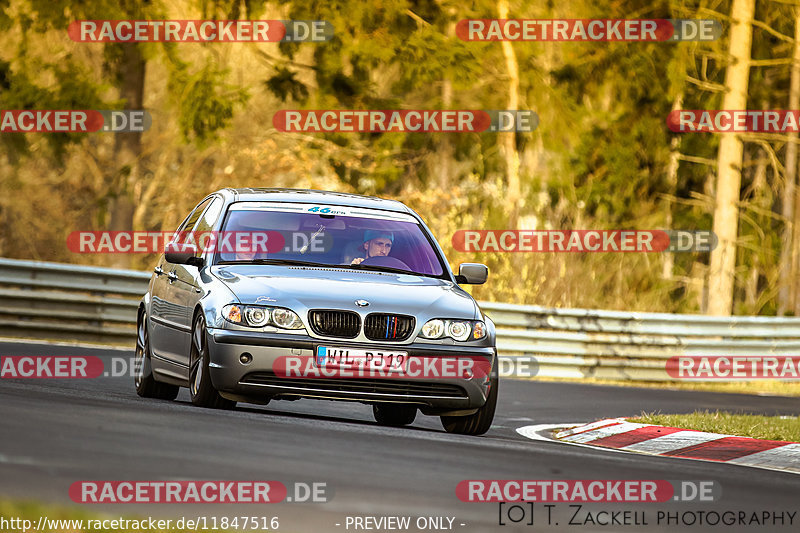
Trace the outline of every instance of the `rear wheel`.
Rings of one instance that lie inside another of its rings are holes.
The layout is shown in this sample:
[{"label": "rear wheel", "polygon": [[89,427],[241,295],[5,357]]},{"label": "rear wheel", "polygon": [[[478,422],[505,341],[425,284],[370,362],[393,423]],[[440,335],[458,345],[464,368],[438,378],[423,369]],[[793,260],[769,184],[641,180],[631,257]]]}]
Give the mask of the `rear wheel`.
[{"label": "rear wheel", "polygon": [[489,395],[485,404],[475,414],[464,416],[441,416],[442,425],[447,432],[451,433],[469,435],[480,435],[485,433],[490,429],[495,413],[498,394],[498,378],[495,376],[491,378]]},{"label": "rear wheel", "polygon": [[381,425],[398,427],[412,424],[416,417],[417,411],[416,406],[391,404],[375,404],[373,407],[373,414],[376,421]]},{"label": "rear wheel", "polygon": [[146,316],[142,310],[137,321],[137,336],[135,353],[134,358],[134,382],[137,394],[142,397],[149,398],[155,398],[167,400],[173,400],[177,397],[180,387],[156,381],[152,372],[152,366]]},{"label": "rear wheel", "polygon": [[195,319],[192,334],[192,339],[190,352],[189,383],[189,390],[192,403],[197,406],[221,409],[231,409],[236,405],[235,401],[222,398],[212,384],[209,369],[209,353],[207,343],[205,321],[202,315],[198,315]]}]

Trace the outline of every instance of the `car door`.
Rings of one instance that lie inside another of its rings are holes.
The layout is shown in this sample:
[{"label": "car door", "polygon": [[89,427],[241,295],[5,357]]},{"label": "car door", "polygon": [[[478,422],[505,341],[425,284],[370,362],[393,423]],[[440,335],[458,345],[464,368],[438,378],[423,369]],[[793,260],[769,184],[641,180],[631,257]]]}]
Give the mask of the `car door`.
[{"label": "car door", "polygon": [[[178,279],[177,266],[168,262],[162,254],[154,271],[156,276],[153,286],[150,319],[151,352],[155,359],[163,361],[167,366],[160,365],[154,360],[154,367],[163,367],[159,369],[176,377],[183,377],[183,369],[177,368],[185,365],[184,347],[189,334],[186,316],[186,290],[182,284],[175,285]],[[171,242],[181,241],[186,238],[187,232],[192,229],[213,198],[208,198],[199,204],[187,217],[175,233]]]},{"label": "car door", "polygon": [[[173,265],[172,272],[175,278],[172,285],[175,300],[180,307],[179,361],[188,368],[194,310],[197,303],[205,292],[200,276],[200,271],[207,266],[199,267],[188,265],[179,264]],[[212,201],[197,220],[188,234],[194,235],[196,241],[202,233],[211,231],[220,217],[224,203],[220,197],[214,197]],[[202,250],[198,250],[197,256],[201,257],[205,255]]]}]

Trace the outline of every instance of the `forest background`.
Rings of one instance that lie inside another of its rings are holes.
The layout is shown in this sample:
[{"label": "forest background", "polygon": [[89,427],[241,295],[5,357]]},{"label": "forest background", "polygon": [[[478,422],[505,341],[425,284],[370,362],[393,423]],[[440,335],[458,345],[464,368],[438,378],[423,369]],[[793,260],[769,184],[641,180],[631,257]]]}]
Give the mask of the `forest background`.
[{"label": "forest background", "polygon": [[[478,299],[551,306],[710,314],[800,315],[800,214],[797,181],[797,134],[674,134],[665,121],[672,109],[800,109],[800,0],[592,1],[326,1],[188,0],[135,2],[128,0],[0,0],[0,109],[147,109],[153,126],[143,134],[0,134],[0,256],[146,270],[153,266],[155,255],[72,254],[65,245],[68,233],[80,230],[173,231],[186,213],[209,192],[225,187],[284,187],[335,190],[401,200],[423,216],[452,263],[481,262],[490,265],[490,283],[471,288]],[[460,253],[449,242],[458,229],[714,229],[721,243],[713,253],[514,253]],[[539,114],[539,127],[532,133],[283,133],[272,128],[272,116],[280,109],[529,109]],[[67,24],[79,19],[211,19],[328,20],[334,27],[334,39],[319,43],[77,43],[68,39]],[[456,22],[471,18],[715,19],[723,25],[722,37],[706,42],[464,42],[455,35]]]}]

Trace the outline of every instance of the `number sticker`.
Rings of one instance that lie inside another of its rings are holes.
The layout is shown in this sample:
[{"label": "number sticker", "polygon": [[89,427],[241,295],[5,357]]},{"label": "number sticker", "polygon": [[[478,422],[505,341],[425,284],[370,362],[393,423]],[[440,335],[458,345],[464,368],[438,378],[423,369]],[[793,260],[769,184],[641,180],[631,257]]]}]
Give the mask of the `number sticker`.
[{"label": "number sticker", "polygon": [[345,207],[330,207],[315,206],[308,208],[306,212],[317,213],[322,214],[345,215],[349,215],[349,209]]}]

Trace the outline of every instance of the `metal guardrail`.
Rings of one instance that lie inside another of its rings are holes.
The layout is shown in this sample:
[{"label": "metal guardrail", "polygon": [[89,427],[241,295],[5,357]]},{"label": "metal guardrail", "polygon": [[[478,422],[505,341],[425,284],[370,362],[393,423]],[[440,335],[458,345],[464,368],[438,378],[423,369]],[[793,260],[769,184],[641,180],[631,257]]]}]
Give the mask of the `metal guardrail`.
[{"label": "metal guardrail", "polygon": [[500,353],[507,356],[533,356],[539,364],[539,376],[654,381],[672,381],[665,368],[666,362],[672,356],[800,356],[800,318],[772,317],[714,317],[702,315],[684,315],[577,309],[560,309],[481,302],[482,309],[495,321],[498,334],[497,346]]},{"label": "metal guardrail", "polygon": [[[800,318],[752,317],[718,317],[578,309],[563,309],[481,302],[481,306],[497,325],[499,353],[509,358],[535,357],[539,376],[659,381],[671,380],[665,370],[666,359],[673,356],[761,356],[765,355],[800,356]],[[150,273],[54,263],[0,259],[0,336],[96,342],[133,346],[137,303],[147,288]]]},{"label": "metal guardrail", "polygon": [[113,269],[44,262],[0,259],[0,336],[96,342],[134,346],[136,311],[139,299],[146,292],[150,274],[146,272]]}]

